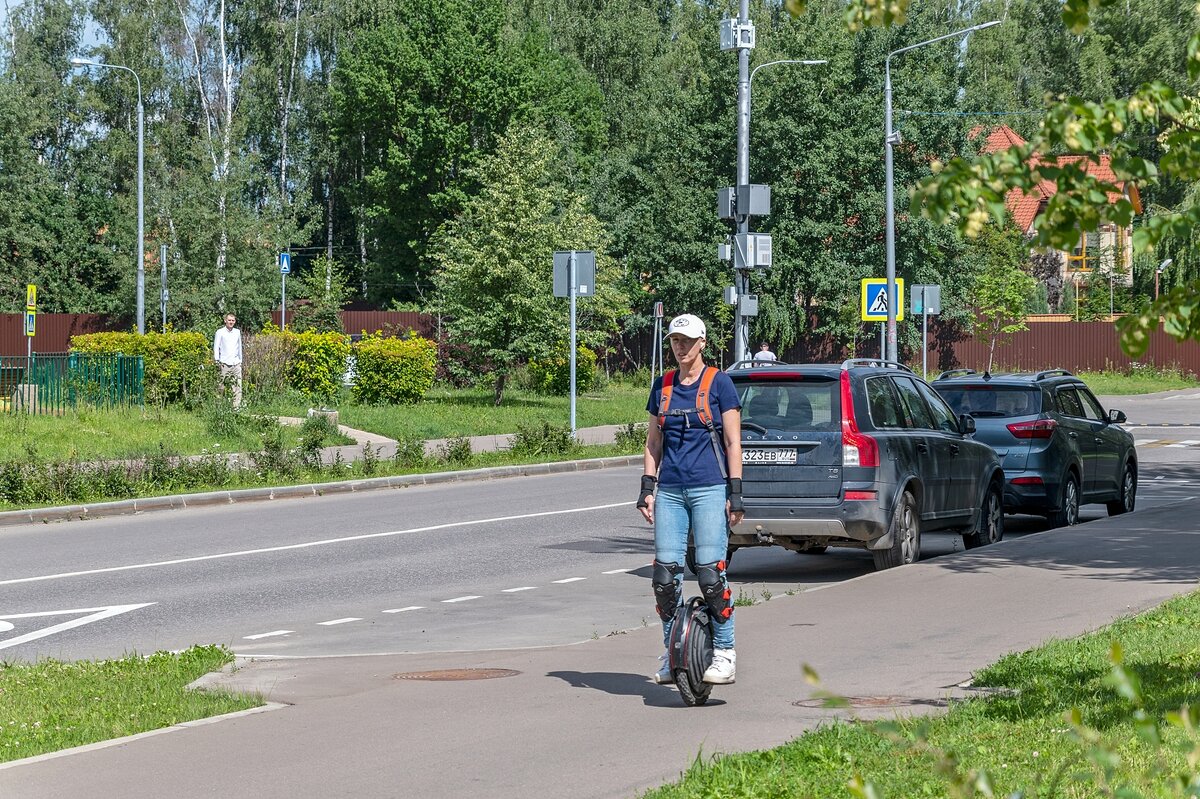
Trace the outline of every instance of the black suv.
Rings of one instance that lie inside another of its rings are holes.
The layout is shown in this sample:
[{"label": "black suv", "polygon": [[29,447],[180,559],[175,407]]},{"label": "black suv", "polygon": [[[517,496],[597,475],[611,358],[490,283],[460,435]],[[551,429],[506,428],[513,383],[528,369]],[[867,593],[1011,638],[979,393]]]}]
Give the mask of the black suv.
[{"label": "black suv", "polygon": [[1084,383],[1066,370],[1054,369],[1031,373],[981,375],[965,368],[944,373],[931,384],[959,414],[969,414],[976,419],[978,439],[992,446],[1000,457],[1006,478],[1004,502],[1006,511],[1045,515],[1058,527],[1077,523],[1081,504],[1105,502],[1110,516],[1134,510],[1137,485],[1137,460],[1133,437],[1119,425],[1127,420],[1124,412],[1104,409]]},{"label": "black suv", "polygon": [[956,414],[931,387],[902,365],[871,359],[851,359],[839,365],[736,364],[728,370],[742,401],[742,425],[744,520],[731,530],[730,548],[775,544],[799,552],[819,552],[830,546],[866,548],[872,552],[877,569],[888,568],[918,561],[922,531],[961,531],[968,546],[979,546],[1000,540],[1003,534],[1003,473],[993,449],[972,439],[974,419]]}]

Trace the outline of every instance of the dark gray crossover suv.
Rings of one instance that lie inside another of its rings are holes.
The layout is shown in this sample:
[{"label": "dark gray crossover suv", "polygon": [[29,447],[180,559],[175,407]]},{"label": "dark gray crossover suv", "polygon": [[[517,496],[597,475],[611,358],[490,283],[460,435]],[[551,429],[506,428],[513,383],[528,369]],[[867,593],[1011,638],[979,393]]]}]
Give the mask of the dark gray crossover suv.
[{"label": "dark gray crossover suv", "polygon": [[976,419],[976,438],[992,446],[1000,457],[1005,475],[1005,511],[1044,515],[1060,527],[1078,522],[1080,504],[1105,502],[1110,516],[1134,510],[1138,475],[1134,438],[1119,425],[1127,420],[1120,410],[1105,410],[1083,382],[1066,370],[1056,369],[1037,372],[993,375],[965,369],[946,372],[931,384],[959,414],[969,414]]},{"label": "dark gray crossover suv", "polygon": [[961,531],[968,546],[981,546],[1003,537],[1003,473],[993,449],[972,439],[974,419],[956,414],[929,385],[901,365],[878,360],[854,359],[831,365],[734,365],[728,372],[742,400],[742,427],[744,520],[731,530],[730,548],[775,544],[800,552],[820,552],[831,546],[868,548],[879,569],[911,563],[919,559],[922,531]]}]

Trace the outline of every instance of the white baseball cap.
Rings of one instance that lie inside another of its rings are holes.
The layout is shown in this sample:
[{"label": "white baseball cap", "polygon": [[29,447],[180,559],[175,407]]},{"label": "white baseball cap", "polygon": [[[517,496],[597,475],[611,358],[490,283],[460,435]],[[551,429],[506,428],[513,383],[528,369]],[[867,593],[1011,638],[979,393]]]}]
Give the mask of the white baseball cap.
[{"label": "white baseball cap", "polygon": [[700,338],[706,338],[706,327],[704,322],[696,316],[691,314],[683,314],[672,319],[667,330],[667,337],[677,333],[689,338],[695,339]]}]

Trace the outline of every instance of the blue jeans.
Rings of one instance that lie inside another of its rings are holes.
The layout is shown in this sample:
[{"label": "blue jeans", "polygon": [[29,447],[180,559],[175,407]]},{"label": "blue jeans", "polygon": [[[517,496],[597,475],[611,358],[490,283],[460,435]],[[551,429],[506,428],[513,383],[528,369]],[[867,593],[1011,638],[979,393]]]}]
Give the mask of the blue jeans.
[{"label": "blue jeans", "polygon": [[[697,488],[659,487],[654,504],[655,534],[655,559],[663,563],[676,563],[683,567],[689,529],[693,532],[696,551],[695,558],[697,565],[725,561],[728,544],[728,525],[725,507],[726,499],[726,486],[721,484]],[[713,619],[714,647],[720,649],[734,649],[734,619],[732,614],[727,620]],[[663,622],[664,647],[669,640],[672,619]],[[676,576],[677,583],[682,584],[683,577],[681,573]]]}]

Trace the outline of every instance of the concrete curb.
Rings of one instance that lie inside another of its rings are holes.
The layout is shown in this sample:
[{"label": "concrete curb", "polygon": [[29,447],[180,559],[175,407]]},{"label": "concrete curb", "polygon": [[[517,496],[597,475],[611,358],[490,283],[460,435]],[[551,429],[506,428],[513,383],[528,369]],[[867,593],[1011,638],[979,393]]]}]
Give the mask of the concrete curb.
[{"label": "concrete curb", "polygon": [[325,483],[219,491],[0,512],[0,527],[60,521],[81,520],[154,511],[268,500],[318,496],[393,488],[552,474],[636,465],[642,463],[643,456],[639,455],[509,466],[350,480]]}]

